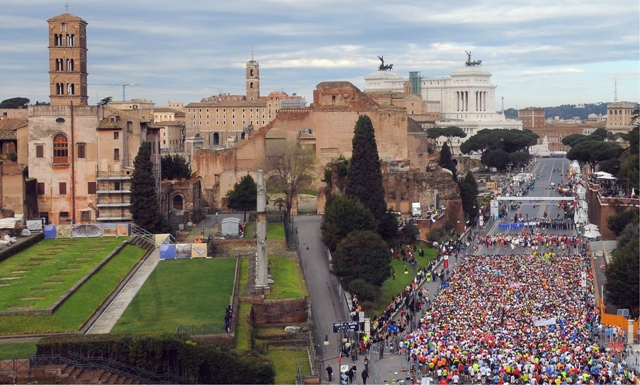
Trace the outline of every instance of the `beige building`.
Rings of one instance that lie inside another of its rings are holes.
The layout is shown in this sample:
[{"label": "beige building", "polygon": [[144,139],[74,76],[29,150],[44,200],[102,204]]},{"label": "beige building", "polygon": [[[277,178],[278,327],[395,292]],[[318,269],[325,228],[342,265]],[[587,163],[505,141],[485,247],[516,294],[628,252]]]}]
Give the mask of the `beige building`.
[{"label": "beige building", "polygon": [[235,95],[224,93],[204,98],[200,102],[189,103],[186,107],[185,115],[186,136],[204,148],[219,149],[232,147],[246,138],[248,134],[267,125],[274,119],[281,108],[302,108],[306,104],[303,98],[295,95],[291,96],[281,91],[271,93],[266,97],[260,97],[260,90],[259,63],[252,58],[246,65],[245,84],[246,88],[245,95]]},{"label": "beige building", "polygon": [[405,81],[405,92],[381,91],[366,93],[381,106],[392,106],[405,108],[409,117],[420,125],[422,129],[434,127],[436,120],[442,118],[440,111],[440,101],[424,101],[419,94],[411,92],[411,84]]},{"label": "beige building", "polygon": [[152,101],[144,99],[130,99],[132,100],[118,101],[113,101],[109,102],[109,106],[121,110],[153,110],[156,104]]},{"label": "beige building", "polygon": [[606,129],[613,133],[626,133],[632,129],[632,119],[634,111],[637,107],[633,103],[618,102],[607,105],[607,120]]}]

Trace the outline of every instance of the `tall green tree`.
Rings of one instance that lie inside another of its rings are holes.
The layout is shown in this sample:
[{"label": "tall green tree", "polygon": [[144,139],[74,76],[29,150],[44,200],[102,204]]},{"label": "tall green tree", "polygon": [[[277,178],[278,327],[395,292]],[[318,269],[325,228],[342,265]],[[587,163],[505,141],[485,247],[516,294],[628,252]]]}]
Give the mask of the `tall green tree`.
[{"label": "tall green tree", "polygon": [[[352,144],[352,157],[348,170],[345,194],[357,198],[371,211],[378,224],[378,232],[383,238],[391,243],[396,242],[391,237],[398,239],[397,230],[398,226],[396,217],[387,214],[387,208],[385,198],[385,193],[382,181],[381,165],[378,153],[374,128],[369,117],[361,114],[355,126]],[[395,235],[389,234],[390,228],[395,228]]]},{"label": "tall green tree", "polygon": [[636,314],[640,305],[639,288],[640,276],[639,272],[640,270],[639,257],[640,253],[639,246],[640,240],[637,235],[623,247],[613,251],[610,263],[607,266],[605,271],[606,281],[604,287],[606,301],[622,308],[630,309],[631,312]]},{"label": "tall green tree", "polygon": [[460,146],[461,152],[467,154],[475,152],[481,154],[481,162],[487,166],[486,159],[487,154],[491,151],[500,150],[509,153],[513,153],[521,151],[528,151],[528,147],[536,144],[538,139],[538,135],[529,130],[492,129],[484,129],[472,136]]},{"label": "tall green tree", "polygon": [[13,97],[15,98],[6,99],[1,102],[0,103],[0,108],[25,108],[29,105],[30,99],[22,97]]},{"label": "tall green tree", "polygon": [[571,147],[566,156],[570,160],[576,160],[582,164],[589,164],[594,171],[599,163],[606,160],[619,157],[623,151],[622,147],[616,143],[612,142],[602,142],[593,140],[589,140],[575,145]]},{"label": "tall green tree", "polygon": [[441,167],[451,171],[453,176],[453,180],[457,180],[456,162],[453,160],[451,151],[448,144],[444,143],[441,149],[438,163]]},{"label": "tall green tree", "polygon": [[468,135],[465,131],[460,128],[456,126],[450,126],[446,127],[436,127],[427,129],[427,136],[432,139],[436,139],[443,136],[446,137],[448,143],[450,148],[452,148],[452,141],[453,137],[464,138]]},{"label": "tall green tree", "polygon": [[510,161],[508,152],[498,149],[496,150],[492,150],[488,152],[485,156],[485,165],[488,167],[495,167],[499,171],[503,171],[506,169],[509,162]]},{"label": "tall green tree", "polygon": [[375,219],[369,210],[355,197],[344,195],[332,195],[329,198],[325,207],[325,211],[321,227],[322,239],[325,244],[332,252],[336,250],[337,245],[351,232],[357,230],[364,230],[377,231],[378,227]]},{"label": "tall green tree", "polygon": [[247,174],[238,182],[235,183],[234,188],[227,193],[226,197],[227,203],[227,207],[233,210],[242,211],[242,210],[253,211],[257,210],[257,185],[251,175]]},{"label": "tall green tree", "polygon": [[143,142],[140,147],[134,161],[134,170],[131,183],[131,202],[130,211],[135,224],[152,233],[171,233],[172,229],[167,220],[160,214],[158,197],[156,189],[156,183],[153,172],[153,164],[151,160],[151,144],[148,142]]},{"label": "tall green tree", "polygon": [[607,227],[618,237],[628,224],[634,225],[638,223],[639,219],[639,214],[637,209],[629,209],[608,217],[607,220]]},{"label": "tall green tree", "polygon": [[362,202],[372,213],[379,223],[382,219],[386,210],[385,194],[382,182],[381,162],[379,158],[375,136],[374,128],[369,117],[365,115],[361,115],[356,123],[352,143],[352,156],[347,176],[348,177],[345,189],[345,194],[356,198]]},{"label": "tall green tree", "polygon": [[378,287],[389,277],[390,271],[391,255],[387,245],[377,232],[356,230],[349,233],[338,245],[331,262],[333,272],[340,280],[344,288],[348,287],[350,282],[356,279],[363,279],[367,282]]},{"label": "tall green tree", "polygon": [[473,175],[470,171],[466,174],[465,178],[458,182],[462,203],[464,213],[471,222],[476,218],[478,211],[478,205],[477,201],[478,193],[478,185]]},{"label": "tall green tree", "polygon": [[519,152],[514,152],[509,154],[509,160],[513,165],[514,169],[518,169],[523,166],[527,164],[530,158],[530,154],[526,152],[522,151],[517,151]]},{"label": "tall green tree", "polygon": [[184,157],[177,154],[172,156],[168,154],[161,158],[161,162],[162,178],[166,178],[170,180],[183,178],[188,179],[192,177],[193,175],[190,164]]}]

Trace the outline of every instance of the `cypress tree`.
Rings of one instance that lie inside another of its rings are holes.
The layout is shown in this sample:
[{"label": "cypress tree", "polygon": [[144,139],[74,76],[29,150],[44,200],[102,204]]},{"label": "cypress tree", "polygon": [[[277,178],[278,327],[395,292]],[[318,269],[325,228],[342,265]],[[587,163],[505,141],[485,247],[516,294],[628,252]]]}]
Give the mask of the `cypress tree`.
[{"label": "cypress tree", "polygon": [[352,196],[360,200],[373,215],[376,220],[378,228],[378,233],[385,241],[389,247],[397,247],[401,241],[397,231],[398,227],[397,217],[387,211],[385,197],[385,193],[382,181],[381,163],[379,158],[373,125],[369,117],[365,115],[361,115],[356,123],[352,143],[352,156],[347,175],[347,181],[344,194]]},{"label": "cypress tree", "polygon": [[386,210],[385,194],[382,182],[382,175],[380,167],[380,163],[373,125],[369,117],[365,115],[361,115],[356,123],[352,143],[352,156],[347,176],[348,176],[345,190],[345,194],[355,197],[361,201],[365,207],[369,209],[374,216],[379,225],[384,218]]},{"label": "cypress tree", "polygon": [[452,154],[449,147],[446,141],[442,146],[438,163],[441,167],[450,170],[453,174],[453,179],[457,181],[456,163],[452,158]]},{"label": "cypress tree", "polygon": [[141,145],[134,161],[134,170],[131,183],[131,203],[130,210],[135,224],[150,232],[154,232],[160,227],[161,217],[159,211],[159,206],[155,180],[153,173],[153,164],[151,160],[151,144],[144,141]]},{"label": "cypress tree", "polygon": [[478,198],[478,189],[477,182],[470,171],[466,174],[465,178],[458,182],[462,203],[464,213],[468,216],[470,221],[473,221],[477,215],[478,211],[477,196]]}]

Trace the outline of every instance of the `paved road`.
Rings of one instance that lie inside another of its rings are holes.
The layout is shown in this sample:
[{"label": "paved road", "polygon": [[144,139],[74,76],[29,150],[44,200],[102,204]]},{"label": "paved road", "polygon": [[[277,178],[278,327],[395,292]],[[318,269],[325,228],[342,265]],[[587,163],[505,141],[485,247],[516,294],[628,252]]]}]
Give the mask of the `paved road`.
[{"label": "paved road", "polygon": [[[332,333],[332,323],[344,320],[344,313],[336,289],[332,284],[329,266],[328,258],[325,252],[325,248],[321,240],[320,225],[322,219],[321,216],[298,216],[293,220],[298,233],[298,239],[301,251],[299,257],[311,298],[313,317],[315,328],[318,356],[320,360],[332,358],[336,359],[338,352],[338,335]],[[324,346],[325,334],[329,340],[329,346]],[[337,369],[335,363],[331,362],[332,368]]]}]

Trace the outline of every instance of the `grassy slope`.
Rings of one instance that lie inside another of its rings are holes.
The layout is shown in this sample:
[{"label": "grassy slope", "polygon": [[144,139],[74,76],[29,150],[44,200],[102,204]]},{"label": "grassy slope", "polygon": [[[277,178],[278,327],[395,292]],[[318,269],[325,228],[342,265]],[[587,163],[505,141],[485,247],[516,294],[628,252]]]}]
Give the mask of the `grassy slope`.
[{"label": "grassy slope", "polygon": [[[407,285],[413,280],[414,276],[413,268],[408,263],[406,266],[408,270],[408,274],[404,274],[405,266],[401,259],[394,258],[392,261],[392,268],[395,270],[396,276],[395,280],[391,277],[386,280],[381,288],[382,293],[372,308],[365,309],[371,317],[381,314],[392,301],[394,296],[402,292]],[[424,247],[425,254],[424,258],[416,257],[422,267],[426,266],[435,256],[438,252],[434,249]]]},{"label": "grassy slope", "polygon": [[214,323],[222,323],[232,292],[235,267],[235,258],[227,259],[193,259],[167,260],[161,261],[145,283],[112,330],[113,333],[128,332],[135,332],[175,331],[178,325]]},{"label": "grassy slope", "polygon": [[0,344],[0,359],[24,358],[28,358],[32,356],[36,353],[36,342],[23,342],[21,343],[16,343]]},{"label": "grassy slope", "polygon": [[279,350],[271,348],[267,356],[271,359],[276,373],[275,384],[294,384],[296,379],[298,361],[299,359],[302,366],[302,373],[310,373],[310,369],[307,351],[305,350]]},{"label": "grassy slope", "polygon": [[78,330],[110,293],[114,290],[117,285],[128,273],[135,264],[144,254],[145,250],[128,244],[120,253],[113,258],[86,282],[68,299],[58,309],[54,314],[37,316],[0,316],[0,334],[41,333],[53,332],[74,331]]},{"label": "grassy slope", "polygon": [[284,224],[282,223],[268,223],[267,226],[267,239],[285,239]]},{"label": "grassy slope", "polygon": [[[0,311],[5,311],[15,307],[21,307],[27,310],[44,309],[50,306],[101,260],[123,242],[123,238],[109,238],[46,239],[0,263],[0,278],[22,277],[14,280],[0,280],[0,283],[10,285],[0,287]],[[63,282],[60,284],[42,284],[45,282]],[[37,299],[26,300],[22,298],[41,298]]]},{"label": "grassy slope", "polygon": [[296,266],[296,262],[294,259],[279,257],[273,257],[269,257],[270,265],[270,271],[275,283],[271,285],[271,293],[265,297],[268,299],[281,299],[302,298],[303,294],[301,284],[302,277],[298,277],[298,272]]}]

